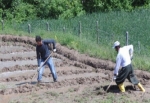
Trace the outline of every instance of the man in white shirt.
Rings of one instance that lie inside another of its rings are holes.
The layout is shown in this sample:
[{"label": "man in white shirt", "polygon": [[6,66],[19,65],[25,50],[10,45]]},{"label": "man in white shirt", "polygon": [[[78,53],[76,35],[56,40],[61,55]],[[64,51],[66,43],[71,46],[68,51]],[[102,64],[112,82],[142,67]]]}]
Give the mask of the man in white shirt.
[{"label": "man in white shirt", "polygon": [[[145,92],[145,90],[137,79],[134,74],[132,64],[131,66],[131,61],[133,57],[133,45],[123,46],[125,47],[120,47],[120,42],[118,41],[117,40],[114,44],[113,49],[114,47],[117,52],[118,53],[116,59],[116,65],[114,71],[114,78],[113,78],[118,86],[119,86],[119,88],[121,92],[125,92],[124,84],[123,84],[126,78],[132,83],[135,85],[138,85],[139,89],[144,92]],[[121,69],[119,68],[122,67]]]}]

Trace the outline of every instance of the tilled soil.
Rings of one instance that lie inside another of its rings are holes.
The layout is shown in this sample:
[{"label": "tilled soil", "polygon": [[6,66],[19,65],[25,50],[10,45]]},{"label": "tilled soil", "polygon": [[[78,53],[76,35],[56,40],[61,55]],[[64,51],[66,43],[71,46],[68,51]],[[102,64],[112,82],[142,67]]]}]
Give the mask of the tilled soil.
[{"label": "tilled soil", "polygon": [[1,64],[0,71],[0,103],[102,103],[100,102],[109,103],[125,103],[132,102],[143,103],[150,102],[149,97],[150,91],[149,87],[150,81],[149,82],[150,77],[150,73],[145,71],[135,70],[135,74],[143,85],[146,90],[144,94],[136,87],[136,88],[130,83],[127,81],[125,82],[126,90],[124,94],[119,92],[119,90],[114,81],[106,94],[106,90],[111,81],[113,70],[115,64],[108,60],[102,60],[98,58],[91,57],[85,54],[81,54],[75,50],[71,50],[64,46],[61,46],[58,42],[56,46],[57,52],[52,54],[53,59],[56,69],[58,77],[58,82],[53,82],[51,73],[48,67],[46,66],[43,76],[41,84],[37,85],[37,65],[35,47],[35,43],[34,38],[6,35],[0,35],[0,66]]}]

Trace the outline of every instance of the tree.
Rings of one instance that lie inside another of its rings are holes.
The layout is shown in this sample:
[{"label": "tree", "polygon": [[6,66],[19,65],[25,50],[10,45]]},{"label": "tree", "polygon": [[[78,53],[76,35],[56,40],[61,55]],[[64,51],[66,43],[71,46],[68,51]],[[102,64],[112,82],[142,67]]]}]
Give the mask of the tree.
[{"label": "tree", "polygon": [[[36,18],[36,14],[34,6],[27,3],[22,2],[22,0],[12,0],[14,1],[10,3],[12,4],[8,6],[11,8],[6,7],[9,9],[4,9],[3,12],[3,19],[14,20],[18,21],[19,22],[24,21],[30,19]],[[9,5],[4,5],[7,6]]]}]

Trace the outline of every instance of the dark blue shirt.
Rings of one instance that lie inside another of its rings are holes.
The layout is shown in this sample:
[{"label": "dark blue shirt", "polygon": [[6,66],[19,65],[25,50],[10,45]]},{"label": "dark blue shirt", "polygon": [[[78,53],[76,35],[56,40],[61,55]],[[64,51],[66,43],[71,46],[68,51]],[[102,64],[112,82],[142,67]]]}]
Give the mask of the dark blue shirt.
[{"label": "dark blue shirt", "polygon": [[55,49],[55,40],[51,39],[44,39],[46,40],[42,40],[42,45],[38,46],[37,44],[36,48],[36,52],[37,56],[38,66],[40,66],[41,59],[43,61],[45,61],[50,54],[50,50],[49,49],[48,44],[52,43],[53,45],[53,49]]}]

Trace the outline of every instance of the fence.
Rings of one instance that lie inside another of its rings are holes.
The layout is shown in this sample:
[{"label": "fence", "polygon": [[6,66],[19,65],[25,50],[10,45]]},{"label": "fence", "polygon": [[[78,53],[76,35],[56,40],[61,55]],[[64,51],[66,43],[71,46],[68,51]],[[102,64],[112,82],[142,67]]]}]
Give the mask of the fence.
[{"label": "fence", "polygon": [[[64,33],[64,34],[68,32],[74,35],[76,35],[80,38],[84,38],[93,41],[91,42],[96,42],[98,44],[102,44],[107,46],[107,45],[112,47],[114,41],[119,40],[122,44],[127,45],[131,43],[134,45],[134,50],[135,50],[137,54],[147,55],[149,56],[148,50],[150,49],[143,46],[140,41],[135,41],[134,38],[135,38],[133,34],[131,37],[128,31],[126,31],[123,35],[119,35],[115,33],[109,33],[103,30],[98,26],[100,25],[99,21],[97,21],[91,24],[85,23],[84,23],[80,21],[77,22],[72,25],[71,22],[67,24],[62,25],[62,23],[58,23],[57,21],[57,24],[53,25],[53,23],[49,21],[50,22],[42,20],[39,22],[35,22],[37,21],[25,23],[18,24],[20,23],[12,23],[11,26],[14,30],[18,31],[22,31],[27,32],[30,34],[36,32],[38,30],[44,30],[48,32],[55,31],[60,31]],[[1,22],[1,30],[3,31],[5,29],[5,25],[3,19]],[[141,52],[143,51],[148,51],[146,52]]]}]

